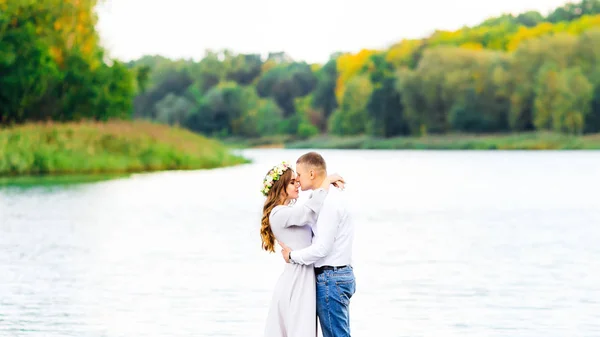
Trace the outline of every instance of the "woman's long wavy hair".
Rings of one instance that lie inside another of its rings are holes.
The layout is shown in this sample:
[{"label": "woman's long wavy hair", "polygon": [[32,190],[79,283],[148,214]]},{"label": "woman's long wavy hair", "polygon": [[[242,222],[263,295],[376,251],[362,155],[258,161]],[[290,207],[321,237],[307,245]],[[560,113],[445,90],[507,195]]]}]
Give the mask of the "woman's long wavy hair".
[{"label": "woman's long wavy hair", "polygon": [[288,195],[286,189],[288,185],[291,181],[293,176],[293,171],[290,167],[282,174],[278,180],[274,182],[267,195],[267,198],[264,204],[260,232],[262,243],[262,249],[269,252],[275,252],[275,237],[271,229],[269,217],[274,207],[282,204],[282,203]]}]

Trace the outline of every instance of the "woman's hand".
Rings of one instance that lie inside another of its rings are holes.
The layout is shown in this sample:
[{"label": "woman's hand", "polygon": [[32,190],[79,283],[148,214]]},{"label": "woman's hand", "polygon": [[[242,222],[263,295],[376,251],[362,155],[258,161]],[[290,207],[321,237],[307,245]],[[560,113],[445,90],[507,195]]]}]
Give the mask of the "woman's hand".
[{"label": "woman's hand", "polygon": [[343,190],[345,185],[345,180],[339,174],[335,173],[330,175],[327,178],[331,184]]},{"label": "woman's hand", "polygon": [[328,179],[330,183],[334,183],[340,181],[343,183],[345,183],[344,179],[339,174],[335,173],[330,175],[326,178]]},{"label": "woman's hand", "polygon": [[322,184],[320,187],[327,191],[329,190],[330,185],[333,185],[343,190],[344,188],[345,182],[343,178],[338,174],[331,174],[324,179]]},{"label": "woman's hand", "polygon": [[333,185],[338,188],[342,190],[344,190],[345,186],[345,184],[343,182],[339,181],[335,182],[334,181]]}]

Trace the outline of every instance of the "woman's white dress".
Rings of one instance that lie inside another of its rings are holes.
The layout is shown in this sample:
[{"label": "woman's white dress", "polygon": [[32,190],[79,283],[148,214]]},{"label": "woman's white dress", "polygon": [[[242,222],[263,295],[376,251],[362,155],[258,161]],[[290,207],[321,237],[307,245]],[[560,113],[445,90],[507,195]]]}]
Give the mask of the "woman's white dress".
[{"label": "woman's white dress", "polygon": [[[285,263],[284,269],[276,284],[266,322],[265,337],[317,337],[316,301],[316,290],[314,270],[312,265],[304,265]],[[313,235],[311,226],[315,223],[319,212],[327,194],[326,190],[320,189],[314,191],[311,197],[303,205],[291,206],[276,206],[269,216],[271,228],[277,240],[282,242],[293,250],[301,249],[311,245]]]}]

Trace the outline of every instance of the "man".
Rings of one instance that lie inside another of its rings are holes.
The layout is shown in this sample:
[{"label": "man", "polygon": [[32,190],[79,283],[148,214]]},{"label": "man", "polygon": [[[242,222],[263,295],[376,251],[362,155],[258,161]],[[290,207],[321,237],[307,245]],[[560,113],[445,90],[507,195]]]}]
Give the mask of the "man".
[{"label": "man", "polygon": [[[324,337],[333,337],[350,336],[349,303],[352,296],[355,292],[355,278],[351,264],[354,230],[344,198],[343,192],[336,188],[331,188],[322,206],[317,222],[312,228],[315,235],[311,246],[293,252],[283,243],[279,243],[283,247],[282,254],[286,262],[308,265],[314,264],[316,279],[317,313]],[[309,152],[300,157],[296,163],[296,174],[302,190],[312,190],[319,187],[327,176],[326,163],[322,156],[315,152]]]}]

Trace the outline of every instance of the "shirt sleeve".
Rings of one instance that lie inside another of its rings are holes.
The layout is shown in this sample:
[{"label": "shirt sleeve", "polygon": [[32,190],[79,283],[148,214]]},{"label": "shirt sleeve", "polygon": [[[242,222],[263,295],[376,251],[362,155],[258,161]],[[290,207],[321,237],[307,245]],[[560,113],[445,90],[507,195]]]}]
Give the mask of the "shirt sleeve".
[{"label": "shirt sleeve", "polygon": [[332,249],[339,224],[340,223],[338,211],[335,202],[329,203],[330,202],[324,204],[317,221],[317,234],[311,246],[291,252],[291,258],[293,262],[305,265],[310,265],[328,255]]},{"label": "shirt sleeve", "polygon": [[290,207],[279,207],[273,211],[270,217],[270,221],[275,224],[280,224],[284,228],[292,226],[303,226],[309,224],[313,224],[316,222],[322,207],[324,200],[328,193],[325,189],[319,189],[314,191],[309,199],[304,204]]}]

